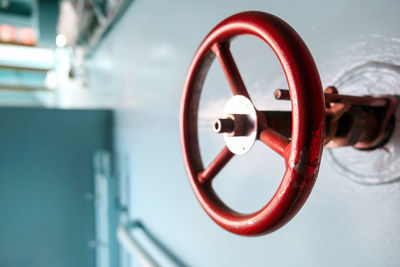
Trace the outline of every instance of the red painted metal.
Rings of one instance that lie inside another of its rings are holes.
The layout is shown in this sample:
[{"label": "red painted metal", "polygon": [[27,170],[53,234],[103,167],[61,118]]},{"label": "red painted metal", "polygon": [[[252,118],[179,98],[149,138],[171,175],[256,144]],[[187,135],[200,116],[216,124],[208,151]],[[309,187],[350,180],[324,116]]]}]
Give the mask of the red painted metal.
[{"label": "red painted metal", "polygon": [[216,157],[210,164],[207,168],[202,171],[198,173],[198,179],[200,183],[208,182],[215,177],[230,160],[235,155],[226,147],[224,147],[224,148]]},{"label": "red painted metal", "polygon": [[[325,109],[323,91],[318,71],[310,53],[300,36],[286,23],[277,17],[270,14],[252,11],[237,14],[228,18],[215,27],[207,36],[198,49],[194,57],[187,76],[181,104],[180,122],[181,128],[181,141],[185,166],[193,190],[201,205],[213,220],[227,230],[237,234],[249,236],[269,233],[279,228],[289,221],[300,209],[309,195],[317,177],[322,152],[325,127]],[[229,161],[233,157],[225,147],[209,167],[204,169],[199,150],[197,123],[199,101],[203,83],[213,59],[217,56],[234,94],[249,96],[229,49],[229,44],[234,36],[250,34],[263,40],[272,48],[279,60],[284,70],[290,91],[292,110],[292,130],[290,142],[269,129],[262,117],[262,113],[258,112],[261,134],[259,138],[265,143],[270,146],[285,158],[286,170],[281,183],[275,194],[263,208],[253,214],[241,214],[226,206],[218,197],[212,189],[212,179]]]},{"label": "red painted metal", "polygon": [[242,95],[250,99],[250,97],[245,86],[238,69],[231,53],[229,49],[230,42],[225,42],[221,43],[217,42],[211,47],[211,49],[217,57],[220,63],[229,84],[234,95]]},{"label": "red painted metal", "polygon": [[274,130],[270,128],[266,128],[261,131],[259,138],[262,142],[268,146],[283,157],[286,159],[289,146],[288,146],[290,142],[287,138],[274,131]]}]

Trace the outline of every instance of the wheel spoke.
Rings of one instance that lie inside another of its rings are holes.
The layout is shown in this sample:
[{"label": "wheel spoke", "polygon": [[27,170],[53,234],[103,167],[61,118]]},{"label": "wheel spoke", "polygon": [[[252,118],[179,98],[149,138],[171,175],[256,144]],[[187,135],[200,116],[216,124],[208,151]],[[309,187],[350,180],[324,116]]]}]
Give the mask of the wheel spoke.
[{"label": "wheel spoke", "polygon": [[270,128],[265,128],[267,129],[262,130],[260,134],[259,138],[262,142],[268,146],[283,157],[285,157],[285,150],[287,146],[288,146],[290,142],[289,139],[281,135]]},{"label": "wheel spoke", "polygon": [[250,97],[248,93],[239,71],[234,60],[229,48],[229,44],[227,43],[221,44],[216,42],[211,49],[217,57],[220,63],[229,84],[234,95],[242,95],[250,99]]},{"label": "wheel spoke", "polygon": [[208,167],[198,174],[198,178],[201,184],[202,183],[211,180],[219,173],[230,160],[235,155],[225,146],[224,148],[216,157],[210,164]]}]

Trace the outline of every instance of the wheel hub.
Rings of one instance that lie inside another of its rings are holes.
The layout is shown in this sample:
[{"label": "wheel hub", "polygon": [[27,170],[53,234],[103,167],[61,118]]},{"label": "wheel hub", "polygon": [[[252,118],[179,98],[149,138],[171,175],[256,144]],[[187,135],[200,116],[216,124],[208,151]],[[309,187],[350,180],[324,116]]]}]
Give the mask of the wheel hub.
[{"label": "wheel hub", "polygon": [[231,98],[224,107],[222,118],[216,120],[213,125],[213,128],[216,133],[222,133],[226,145],[231,152],[235,154],[240,155],[247,153],[252,148],[257,136],[257,113],[250,99],[240,95],[236,95]]}]

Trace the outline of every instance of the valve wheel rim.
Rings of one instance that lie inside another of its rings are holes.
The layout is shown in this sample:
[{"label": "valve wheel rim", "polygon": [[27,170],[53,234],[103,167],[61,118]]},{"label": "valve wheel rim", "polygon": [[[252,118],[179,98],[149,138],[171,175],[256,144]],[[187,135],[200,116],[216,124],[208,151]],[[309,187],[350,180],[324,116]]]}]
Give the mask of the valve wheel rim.
[{"label": "valve wheel rim", "polygon": [[[207,36],[199,47],[193,59],[187,76],[182,98],[180,118],[182,152],[187,173],[193,190],[202,207],[215,222],[225,229],[236,234],[250,236],[269,233],[278,229],[290,220],[303,205],[309,195],[317,177],[321,158],[325,131],[325,116],[323,92],[319,74],[311,54],[300,36],[285,22],[277,17],[267,13],[251,11],[237,14],[226,19],[216,26]],[[291,95],[292,115],[292,130],[291,139],[287,146],[283,146],[270,129],[261,132],[260,139],[285,158],[286,170],[281,183],[274,195],[264,207],[252,214],[242,214],[235,211],[224,204],[211,187],[212,180],[234,155],[226,146],[207,168],[203,167],[199,148],[197,128],[198,108],[202,87],[209,68],[215,57],[219,60],[230,85],[234,95],[241,95],[250,98],[229,50],[229,43],[234,37],[245,34],[252,35],[261,39],[270,46],[278,58],[285,73]],[[272,140],[269,145],[268,141],[272,135]]]}]

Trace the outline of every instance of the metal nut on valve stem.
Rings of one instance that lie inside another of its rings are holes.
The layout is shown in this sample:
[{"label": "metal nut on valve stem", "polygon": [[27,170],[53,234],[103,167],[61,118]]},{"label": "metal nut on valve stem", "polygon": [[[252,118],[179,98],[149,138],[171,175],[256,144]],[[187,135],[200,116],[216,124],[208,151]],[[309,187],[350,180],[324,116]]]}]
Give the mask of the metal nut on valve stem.
[{"label": "metal nut on valve stem", "polygon": [[228,114],[226,118],[214,120],[213,127],[214,132],[219,133],[223,133],[229,136],[246,136],[253,130],[254,126],[254,122],[251,122],[246,114]]},{"label": "metal nut on valve stem", "polygon": [[235,123],[233,119],[229,118],[224,118],[226,119],[218,119],[214,121],[213,128],[216,133],[230,133],[234,131],[235,127]]}]

